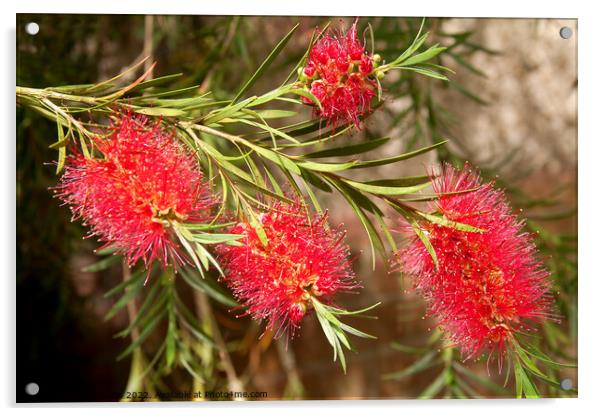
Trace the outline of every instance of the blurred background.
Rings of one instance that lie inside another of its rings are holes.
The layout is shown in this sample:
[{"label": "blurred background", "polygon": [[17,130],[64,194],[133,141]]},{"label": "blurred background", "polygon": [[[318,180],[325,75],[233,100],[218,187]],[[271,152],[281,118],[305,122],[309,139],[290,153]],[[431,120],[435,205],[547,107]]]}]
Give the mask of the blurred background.
[{"label": "blurred background", "polygon": [[[379,168],[383,176],[422,175],[430,162],[445,160],[454,162],[469,161],[490,178],[499,175],[498,184],[506,188],[517,212],[521,208],[553,275],[561,324],[542,324],[538,331],[541,348],[557,360],[576,362],[577,258],[577,21],[569,20],[495,19],[427,19],[428,44],[440,43],[450,48],[439,59],[454,71],[448,83],[392,73],[383,83],[385,103],[350,140],[389,135],[393,140],[368,156],[392,155],[448,138],[449,145],[420,159]],[[47,146],[56,140],[56,125],[31,112],[17,108],[17,401],[114,401],[122,398],[130,371],[130,358],[115,360],[129,340],[113,336],[129,324],[125,311],[108,320],[103,319],[115,301],[103,295],[121,281],[121,266],[86,272],[81,270],[99,260],[92,251],[100,245],[91,239],[81,239],[87,232],[79,223],[71,223],[69,210],[52,197],[56,152]],[[260,336],[262,329],[245,318],[236,319],[224,306],[212,305],[234,365],[246,390],[267,392],[268,399],[389,398],[438,397],[486,396],[513,397],[512,380],[504,387],[505,373],[489,372],[483,360],[464,363],[453,349],[442,349],[434,323],[424,318],[425,304],[412,292],[410,284],[380,261],[373,272],[367,235],[346,202],[330,195],[317,194],[330,212],[332,223],[345,223],[353,252],[357,254],[356,271],[364,288],[359,294],[342,296],[339,303],[351,310],[381,301],[376,320],[350,319],[352,325],[378,337],[378,341],[354,339],[358,354],[349,354],[347,375],[332,360],[332,353],[316,319],[307,318],[298,336],[287,343]],[[283,81],[305,50],[314,30],[330,20],[335,28],[353,21],[347,18],[290,17],[94,15],[21,15],[17,15],[17,85],[33,87],[91,83],[108,79],[149,55],[157,63],[153,76],[184,73],[170,88],[199,85],[199,92],[211,91],[219,99],[231,98],[289,29],[299,21],[301,25],[267,76],[255,85],[251,93],[266,91]],[[361,37],[369,22],[374,32],[375,50],[389,62],[408,46],[419,29],[420,18],[362,18],[359,23]],[[193,389],[188,373],[175,371],[164,376],[158,386],[164,390],[181,391]],[[562,369],[553,374],[560,380],[569,380],[576,387],[576,369]],[[452,376],[436,392],[431,382],[446,368]],[[35,381],[41,388],[37,396],[25,395],[24,385]],[[226,377],[219,365],[212,374],[218,388]],[[36,22],[40,30],[34,36],[25,29],[28,23]],[[562,27],[572,28],[572,37],[564,40],[559,33]],[[543,395],[569,394],[542,386]],[[151,352],[160,331],[144,344]]]}]

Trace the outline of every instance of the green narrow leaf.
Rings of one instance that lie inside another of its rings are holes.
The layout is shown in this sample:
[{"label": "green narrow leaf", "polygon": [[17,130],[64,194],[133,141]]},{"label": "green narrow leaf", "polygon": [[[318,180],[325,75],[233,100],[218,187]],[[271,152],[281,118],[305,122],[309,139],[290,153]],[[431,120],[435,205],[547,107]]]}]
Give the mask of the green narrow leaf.
[{"label": "green narrow leaf", "polygon": [[167,368],[171,368],[175,360],[176,348],[176,323],[174,306],[171,300],[168,305],[168,326],[166,336],[166,364]]},{"label": "green narrow leaf", "polygon": [[249,211],[250,216],[249,214],[250,224],[252,225],[256,232],[262,244],[262,245],[266,246],[268,243],[268,241],[266,233],[261,223],[261,222],[253,211]]},{"label": "green narrow leaf", "polygon": [[430,181],[419,185],[404,187],[383,186],[379,186],[365,183],[358,182],[346,179],[341,179],[346,183],[351,186],[362,191],[367,192],[378,195],[401,195],[415,193],[431,185]]},{"label": "green narrow leaf", "polygon": [[457,362],[453,362],[452,364],[455,370],[467,377],[479,385],[485,386],[487,388],[497,393],[502,394],[507,394],[506,390],[498,385],[487,378],[479,375]]},{"label": "green narrow leaf", "polygon": [[103,295],[107,298],[119,293],[129,286],[137,284],[144,280],[145,272],[142,268],[132,274],[130,278],[111,289]]},{"label": "green narrow leaf", "polygon": [[322,304],[323,305],[321,306],[330,312],[335,315],[349,315],[347,316],[359,315],[371,310],[375,309],[377,307],[382,303],[378,302],[375,304],[362,309],[350,311],[345,310],[331,306],[326,305]]},{"label": "green narrow leaf", "polygon": [[132,72],[146,61],[147,61],[148,57],[145,57],[140,61],[125,70],[119,74],[111,78],[95,84],[93,84],[83,92],[88,94],[93,92],[97,92],[102,86],[103,90],[105,86],[109,85],[115,81],[116,81],[128,73]]},{"label": "green narrow leaf", "polygon": [[490,102],[478,95],[459,83],[450,80],[449,84],[450,86],[458,91],[465,96],[479,104],[486,106],[490,105]]},{"label": "green narrow leaf", "polygon": [[147,322],[157,313],[165,309],[165,304],[167,301],[167,293],[163,292],[154,303],[155,298],[162,285],[156,282],[146,296],[144,301],[140,307],[136,316],[130,323],[127,328],[114,335],[115,338],[128,336],[134,328]]},{"label": "green narrow leaf", "polygon": [[295,66],[291,71],[287,77],[283,82],[281,86],[283,86],[289,82],[297,73],[298,68],[300,68],[303,64],[307,58],[317,39],[319,39],[323,33],[327,30],[331,22],[328,20],[323,29],[319,33],[313,32],[307,47],[303,55],[299,60]]},{"label": "green narrow leaf", "polygon": [[271,134],[272,137],[277,136],[292,143],[299,144],[300,142],[279,129],[273,128],[267,124],[263,123],[259,123],[248,120],[243,119],[239,119],[235,121],[245,124],[253,126],[263,130]]},{"label": "green narrow leaf", "polygon": [[97,256],[104,256],[110,254],[118,253],[119,249],[113,244],[111,244],[104,246],[100,249],[94,250],[94,252]]},{"label": "green narrow leaf", "polygon": [[424,19],[420,28],[411,45],[403,52],[400,56],[390,63],[390,65],[395,65],[403,61],[415,53],[422,45],[426,40],[428,36],[428,33],[421,34],[424,23]]},{"label": "green narrow leaf", "polygon": [[520,398],[519,399],[523,398],[523,378],[520,373],[523,371],[522,368],[518,362],[515,362],[514,365],[515,378],[515,382],[516,398]]},{"label": "green narrow leaf", "polygon": [[397,249],[397,245],[393,237],[389,228],[384,220],[383,216],[379,213],[375,213],[375,218],[376,218],[383,233],[388,243],[391,248],[392,252],[396,253],[398,251]]},{"label": "green narrow leaf", "polygon": [[58,159],[57,163],[56,174],[59,174],[62,170],[64,166],[66,159],[66,147],[64,146],[59,148],[58,153]]},{"label": "green narrow leaf", "polygon": [[303,155],[303,158],[321,158],[343,156],[351,156],[367,152],[375,149],[387,143],[390,139],[389,137],[384,137],[382,138],[376,139],[353,145],[319,151],[314,152]]},{"label": "green narrow leaf", "polygon": [[427,348],[410,346],[408,345],[401,344],[398,342],[392,342],[391,344],[391,348],[395,350],[403,352],[409,354],[423,354],[429,351]]},{"label": "green narrow leaf", "polygon": [[126,357],[130,354],[144,342],[152,332],[157,325],[162,319],[166,312],[165,311],[156,315],[144,328],[140,333],[137,339],[133,342],[117,357],[117,362]]},{"label": "green narrow leaf", "polygon": [[421,241],[429,253],[433,261],[435,269],[438,269],[438,262],[436,253],[425,232],[423,231],[421,226],[418,222],[416,216],[416,212],[411,211],[401,205],[397,201],[390,199],[385,200],[399,213],[405,218],[405,219],[412,227],[417,236]]},{"label": "green narrow leaf", "polygon": [[115,316],[118,312],[128,304],[128,302],[137,296],[141,290],[144,284],[137,284],[127,290],[124,294],[110,309],[105,316],[105,320],[108,320]]},{"label": "green narrow leaf", "polygon": [[216,283],[209,277],[202,279],[196,278],[193,274],[193,272],[183,269],[179,272],[185,282],[195,289],[205,292],[210,297],[222,304],[229,307],[235,307],[239,304],[232,298]]},{"label": "green narrow leaf", "polygon": [[269,109],[264,110],[259,110],[255,112],[263,119],[271,119],[284,118],[293,117],[299,114],[295,111],[287,110]]},{"label": "green narrow leaf", "polygon": [[405,67],[398,67],[401,69],[408,70],[433,78],[444,81],[449,81],[449,79],[444,75],[431,69],[427,68],[423,66],[409,66]]},{"label": "green narrow leaf", "polygon": [[222,234],[212,233],[214,234],[206,233],[196,233],[192,234],[192,238],[197,242],[203,244],[220,244],[224,243],[229,244],[235,242],[244,236],[241,234]]},{"label": "green narrow leaf", "polygon": [[347,311],[322,304],[317,298],[311,297],[312,304],[324,333],[333,349],[333,358],[335,362],[338,356],[343,370],[346,373],[346,362],[341,343],[349,350],[353,350],[353,348],[344,332],[363,338],[377,338],[367,334],[341,322],[336,315],[351,315],[360,313],[374,308],[380,304],[380,302],[367,308],[357,311]]},{"label": "green narrow leaf", "polygon": [[308,90],[296,88],[292,88],[288,91],[292,94],[298,95],[306,98],[310,100],[314,105],[320,109],[322,109],[322,105],[320,100],[312,93]]},{"label": "green narrow leaf", "polygon": [[[64,135],[56,142],[55,142],[48,146],[51,149],[59,149],[66,146],[69,141],[69,137],[67,136],[66,138]],[[59,126],[60,132],[62,132],[62,130]]]},{"label": "green narrow leaf", "polygon": [[180,357],[179,361],[192,377],[201,383],[205,383],[205,380],[198,372],[193,369],[191,365],[184,357]]},{"label": "green narrow leaf", "polygon": [[435,269],[438,269],[439,265],[436,253],[428,237],[424,232],[418,223],[414,219],[410,223],[414,231],[425,247],[429,253],[433,261]]},{"label": "green narrow leaf", "polygon": [[202,327],[194,315],[179,298],[176,298],[177,308],[179,315],[185,319],[180,319],[180,323],[190,330],[197,339],[202,342],[210,344],[211,346],[215,347],[215,343],[211,337],[202,329]]},{"label": "green narrow leaf", "polygon": [[281,51],[286,45],[295,31],[298,29],[299,23],[293,27],[275,47],[272,51],[260,66],[257,70],[239,91],[235,98],[232,100],[232,104],[236,103],[254,84],[265,72]]},{"label": "green narrow leaf", "polygon": [[[309,185],[307,180],[306,180],[301,181],[301,182],[305,189],[313,205],[317,212],[321,214],[323,211],[315,194]],[[305,178],[308,173],[310,173],[303,169],[302,173],[304,177]],[[326,183],[324,183],[328,188],[329,189],[330,189]]]},{"label": "green narrow leaf", "polygon": [[447,370],[445,370],[416,398],[421,399],[431,399],[435,396],[442,390],[445,385],[447,374]]},{"label": "green narrow leaf", "polygon": [[350,167],[352,169],[362,168],[366,168],[385,165],[396,162],[409,159],[419,155],[430,151],[436,149],[441,146],[447,143],[447,140],[445,140],[435,144],[419,149],[399,155],[392,157],[383,159],[357,162],[355,165]]},{"label": "green narrow leaf", "polygon": [[133,88],[128,91],[128,95],[130,93],[139,91],[165,84],[177,79],[181,77],[184,73],[177,73],[163,76],[142,82],[137,85]]},{"label": "green narrow leaf", "polygon": [[449,228],[453,228],[462,231],[468,232],[483,233],[487,231],[487,230],[476,227],[466,224],[453,221],[441,216],[425,213],[420,211],[416,211],[415,213],[433,223]]},{"label": "green narrow leaf", "polygon": [[529,354],[541,361],[545,362],[549,366],[556,368],[560,368],[564,367],[569,368],[576,368],[577,366],[573,364],[569,364],[559,363],[553,360],[533,345],[529,344],[526,344],[524,351]]},{"label": "green narrow leaf", "polygon": [[247,106],[249,107],[253,107],[278,99],[287,94],[293,89],[293,85],[285,85],[270,91],[260,96],[255,100]]},{"label": "green narrow leaf", "polygon": [[176,234],[178,238],[200,273],[203,273],[203,268],[197,255],[190,243],[192,241],[194,241],[191,233],[183,227],[175,227]]},{"label": "green narrow leaf", "polygon": [[[220,265],[214,257],[203,245],[199,244],[197,244],[197,250],[203,253],[205,258],[212,264],[213,264],[216,269],[220,275],[220,276],[224,276],[224,273]],[[209,266],[207,266],[208,270]]]},{"label": "green narrow leaf", "polygon": [[447,54],[452,57],[456,62],[470,71],[475,74],[484,78],[487,78],[487,75],[482,71],[463,58],[461,55],[451,52]]},{"label": "green narrow leaf", "polygon": [[278,182],[274,177],[269,168],[265,165],[264,164],[264,169],[272,187],[278,195],[284,196],[284,194]]},{"label": "green narrow leaf", "polygon": [[302,169],[302,176],[304,180],[303,183],[308,183],[321,190],[328,193],[333,192],[330,186],[316,174],[309,171],[305,169]]},{"label": "green narrow leaf", "polygon": [[459,377],[456,377],[455,380],[458,386],[462,388],[469,396],[469,398],[476,399],[481,399],[486,398],[480,394],[466,382]]},{"label": "green narrow leaf", "polygon": [[131,106],[132,110],[137,113],[147,115],[153,116],[174,117],[178,117],[182,116],[186,114],[186,112],[182,110],[174,108],[150,107],[143,108]]},{"label": "green narrow leaf", "polygon": [[[139,98],[147,98],[145,99],[151,98],[174,97],[172,96],[182,95],[186,93],[196,93],[199,89],[200,85],[193,85],[193,86],[176,89],[175,90],[165,91],[160,93],[156,93],[145,95]],[[204,97],[208,94],[203,94]]]},{"label": "green narrow leaf", "polygon": [[402,187],[413,186],[425,183],[425,182],[430,180],[430,176],[421,175],[423,176],[411,176],[392,179],[383,179],[364,182],[366,184],[378,186],[391,187]]},{"label": "green narrow leaf", "polygon": [[230,222],[218,223],[208,224],[186,223],[182,223],[179,225],[190,230],[199,231],[208,231],[220,229],[226,229],[237,223],[232,221]]},{"label": "green narrow leaf", "polygon": [[517,398],[522,398],[523,394],[527,398],[539,398],[541,397],[536,387],[532,381],[530,377],[525,371],[522,366],[519,360],[516,360],[514,364],[516,384]]},{"label": "green narrow leaf", "polygon": [[298,175],[301,175],[301,172],[298,166],[285,155],[263,147],[255,145],[248,142],[244,144],[252,149],[257,153],[265,158]]},{"label": "green narrow leaf", "polygon": [[383,375],[383,379],[388,380],[401,380],[405,378],[420,372],[440,363],[440,360],[433,359],[437,356],[437,351],[430,351],[419,359],[403,370],[396,372]]},{"label": "green narrow leaf", "polygon": [[80,142],[80,146],[83,154],[86,159],[90,159],[91,157],[90,153],[87,147],[84,136],[82,132],[78,130],[78,134]]},{"label": "green narrow leaf", "polygon": [[357,161],[353,161],[341,163],[320,163],[308,161],[302,161],[298,162],[298,166],[312,171],[325,172],[334,172],[343,171],[352,168],[356,166],[358,162]]},{"label": "green narrow leaf", "polygon": [[56,174],[59,174],[62,170],[64,166],[66,159],[66,142],[68,142],[69,138],[64,136],[63,128],[59,120],[59,117],[57,113],[56,118],[58,137],[58,141],[54,145],[61,143],[65,143],[65,145],[61,145],[58,149],[58,158],[57,163]]},{"label": "green narrow leaf", "polygon": [[370,41],[370,55],[374,55],[375,51],[374,53],[375,45],[374,32],[371,24],[368,21],[367,28],[368,32]]},{"label": "green narrow leaf", "polygon": [[209,261],[206,254],[205,255],[206,251],[203,246],[203,245],[197,242],[194,246],[195,250],[195,251],[205,270],[209,270]]},{"label": "green narrow leaf", "polygon": [[515,352],[519,357],[521,362],[526,366],[526,370],[541,379],[556,386],[559,386],[559,383],[554,380],[550,379],[546,374],[541,371],[525,352],[523,348],[516,343],[517,348]]},{"label": "green narrow leaf", "polygon": [[81,268],[81,272],[92,273],[108,269],[108,268],[121,261],[121,256],[112,255],[102,259],[99,261],[88,266]]},{"label": "green narrow leaf", "polygon": [[406,66],[410,66],[422,63],[431,59],[435,57],[447,49],[446,47],[439,47],[438,45],[434,45],[425,51],[421,53],[414,55],[403,61],[395,65],[402,67]]},{"label": "green narrow leaf", "polygon": [[345,189],[344,184],[339,184],[335,181],[329,180],[330,183],[338,189],[341,194],[348,202],[364,227],[368,235],[371,249],[373,271],[376,266],[376,255],[375,251],[377,251],[384,257],[386,257],[386,253],[381,239],[373,224],[353,198],[350,193]]},{"label": "green narrow leaf", "polygon": [[242,109],[254,102],[258,98],[254,96],[246,99],[236,104],[212,111],[212,112],[202,119],[203,124],[208,125],[214,124],[228,117],[230,117]]}]

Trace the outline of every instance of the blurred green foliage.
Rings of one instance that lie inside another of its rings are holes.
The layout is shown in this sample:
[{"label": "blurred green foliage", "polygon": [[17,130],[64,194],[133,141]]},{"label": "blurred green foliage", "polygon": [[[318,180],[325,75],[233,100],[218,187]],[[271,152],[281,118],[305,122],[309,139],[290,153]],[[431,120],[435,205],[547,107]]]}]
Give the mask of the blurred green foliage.
[{"label": "blurred green foliage", "polygon": [[[37,398],[19,397],[20,401],[117,400],[126,386],[129,363],[123,361],[115,364],[114,357],[126,348],[127,340],[110,338],[116,328],[90,311],[91,295],[79,296],[73,278],[81,272],[68,261],[97,247],[95,242],[80,239],[87,231],[76,223],[71,223],[67,209],[61,206],[48,189],[56,184],[55,165],[56,152],[47,146],[56,139],[56,126],[33,113],[17,108],[17,315],[18,387],[34,379],[43,386]],[[311,33],[328,19],[313,17],[284,17],[271,19],[229,16],[154,16],[151,42],[153,59],[158,61],[154,74],[184,73],[172,88],[181,88],[199,84],[200,92],[211,91],[216,99],[229,99],[251,75],[280,38],[300,20],[300,34],[274,63],[274,73],[254,85],[250,92],[262,91],[281,83],[303,52]],[[140,15],[22,15],[17,16],[17,85],[38,87],[97,82],[117,74],[143,57],[145,41],[145,17]],[[437,142],[442,137],[453,137],[453,111],[437,98],[437,90],[451,89],[468,99],[485,106],[488,101],[464,85],[423,79],[404,72],[397,79],[384,83],[387,100],[398,100],[408,105],[401,109],[383,106],[385,124],[369,125],[356,136],[373,138],[403,126],[399,139],[406,151]],[[537,240],[542,252],[551,256],[548,263],[556,279],[559,295],[559,314],[566,317],[561,326],[545,324],[541,344],[546,353],[564,360],[575,361],[576,325],[576,236],[548,228],[542,219],[528,222],[529,230],[539,232]],[[424,377],[422,383],[401,386],[408,395],[424,394],[429,397],[475,397],[479,395],[506,395],[507,391],[478,380],[483,366],[463,367],[455,353],[437,351],[432,338],[422,346],[410,347],[396,343],[406,365],[404,377],[416,375],[425,369],[443,368]],[[473,40],[473,32],[446,33],[441,28],[442,19],[428,19],[426,29],[435,35],[428,43],[440,42],[449,49],[437,58],[439,63],[483,76],[483,72],[471,64],[472,55],[482,53],[494,58],[497,53]],[[420,18],[374,18],[369,20],[374,34],[375,49],[389,62],[410,44],[420,25]],[[245,333],[239,322],[228,318],[226,309],[216,312],[216,318],[226,329],[228,345],[239,353],[234,356],[235,365],[245,368],[248,360],[262,348],[256,327]],[[510,180],[499,182],[510,190],[516,206],[537,213],[537,208],[549,208],[555,201],[535,200],[524,194]],[[303,391],[303,385],[294,367],[294,353],[284,353],[279,345],[277,352],[288,374],[287,380],[279,380],[284,390]],[[121,280],[119,266],[97,275],[96,300]],[[459,163],[473,156],[457,143],[455,147],[444,146],[437,149],[439,160]],[[307,397],[321,397],[319,387],[311,386],[311,365],[305,374]],[[498,160],[481,166],[485,177],[493,177],[500,163],[509,163]],[[35,36],[27,35],[24,28],[30,20],[38,23],[41,31]],[[180,373],[165,381],[172,386],[184,386]],[[576,221],[574,210],[563,215],[566,221]],[[417,308],[412,316],[418,321],[421,314]],[[253,379],[253,369],[248,369],[248,379]]]}]

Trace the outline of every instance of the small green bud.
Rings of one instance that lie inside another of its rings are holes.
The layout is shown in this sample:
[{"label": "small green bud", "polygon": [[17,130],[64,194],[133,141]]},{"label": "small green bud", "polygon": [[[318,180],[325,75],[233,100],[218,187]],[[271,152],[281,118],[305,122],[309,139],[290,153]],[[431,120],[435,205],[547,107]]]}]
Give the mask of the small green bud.
[{"label": "small green bud", "polygon": [[306,81],[307,79],[307,77],[304,71],[304,69],[305,68],[301,67],[297,69],[298,78],[302,81]]},{"label": "small green bud", "polygon": [[379,78],[379,80],[384,78],[385,74],[384,72],[380,71],[376,71],[376,76],[378,80]]},{"label": "small green bud", "polygon": [[372,57],[372,59],[374,63],[378,63],[381,62],[382,59],[380,55],[378,54],[374,54]]}]

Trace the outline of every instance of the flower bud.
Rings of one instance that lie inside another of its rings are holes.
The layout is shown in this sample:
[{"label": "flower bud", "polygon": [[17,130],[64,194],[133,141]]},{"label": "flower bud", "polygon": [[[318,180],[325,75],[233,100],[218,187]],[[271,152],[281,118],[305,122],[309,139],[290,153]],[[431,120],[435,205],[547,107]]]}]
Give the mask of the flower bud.
[{"label": "flower bud", "polygon": [[298,78],[302,81],[307,81],[308,79],[304,71],[304,69],[305,68],[301,67],[297,69]]}]

